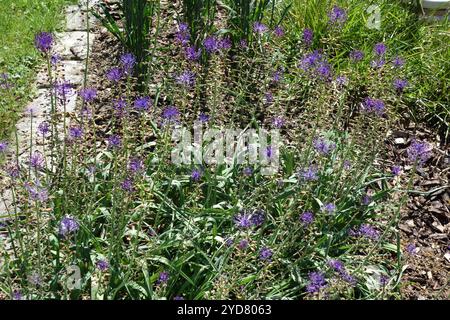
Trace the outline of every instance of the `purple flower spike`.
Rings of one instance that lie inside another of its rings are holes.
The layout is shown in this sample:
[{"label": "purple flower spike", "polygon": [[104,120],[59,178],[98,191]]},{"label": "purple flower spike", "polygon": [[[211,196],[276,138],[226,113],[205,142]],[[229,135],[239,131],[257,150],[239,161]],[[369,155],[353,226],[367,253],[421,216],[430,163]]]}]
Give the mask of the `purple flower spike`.
[{"label": "purple flower spike", "polygon": [[278,129],[280,129],[284,126],[285,122],[284,118],[280,116],[276,117],[275,117],[272,122],[274,127]]},{"label": "purple flower spike", "polygon": [[245,229],[246,228],[250,228],[253,224],[251,218],[252,218],[251,214],[245,212],[241,212],[241,213],[235,216],[234,218],[234,222],[237,227]]},{"label": "purple flower spike", "polygon": [[37,170],[43,168],[44,164],[44,159],[43,155],[40,152],[36,151],[31,155],[29,160],[30,166]]},{"label": "purple flower spike", "polygon": [[306,47],[310,47],[313,41],[313,38],[314,34],[312,30],[308,28],[307,28],[303,30],[303,36],[302,34],[303,42]]},{"label": "purple flower spike", "polygon": [[319,292],[327,286],[327,283],[325,279],[325,274],[321,272],[311,272],[309,275],[309,284],[308,284],[306,289],[308,293],[317,293]]},{"label": "purple flower spike", "polygon": [[179,111],[176,107],[172,106],[169,106],[163,110],[162,117],[166,122],[172,123],[176,123],[178,120],[180,116],[180,112]]},{"label": "purple flower spike", "polygon": [[56,66],[62,59],[58,54],[53,54],[50,59],[50,61],[52,66]]},{"label": "purple flower spike", "polygon": [[323,211],[329,214],[332,214],[336,212],[336,205],[333,203],[328,203],[323,206],[322,211]]},{"label": "purple flower spike", "polygon": [[199,121],[202,121],[200,122],[205,123],[209,121],[210,117],[206,114],[202,112],[203,113],[200,113],[199,117]]},{"label": "purple flower spike", "polygon": [[127,75],[131,75],[133,71],[133,69],[136,63],[136,57],[132,54],[130,53],[126,53],[128,54],[125,54],[120,57],[120,64],[121,64],[123,68],[123,72]]},{"label": "purple flower spike", "polygon": [[285,33],[284,34],[284,30],[281,26],[277,26],[276,28],[275,26],[274,32],[275,36],[279,37],[283,37]]},{"label": "purple flower spike", "polygon": [[372,240],[377,240],[379,237],[379,232],[372,226],[368,224],[364,224],[355,230],[353,229],[349,231],[350,236],[363,237]]},{"label": "purple flower spike", "polygon": [[381,58],[373,60],[370,62],[370,66],[375,69],[379,69],[383,67],[385,64],[385,60]]},{"label": "purple flower spike", "polygon": [[265,212],[262,210],[256,210],[251,216],[251,223],[255,226],[257,227],[262,225],[264,223],[265,219]]},{"label": "purple flower spike", "polygon": [[164,271],[165,272],[161,272],[157,281],[157,284],[164,284],[168,282],[169,278],[170,278],[169,273]]},{"label": "purple flower spike", "polygon": [[232,47],[232,43],[231,39],[227,36],[219,40],[218,44],[218,48],[221,50],[228,50]]},{"label": "purple flower spike", "polygon": [[144,170],[144,166],[143,161],[139,158],[133,158],[129,160],[128,167],[129,171],[133,174],[137,174],[143,171]]},{"label": "purple flower spike", "polygon": [[97,96],[97,90],[93,88],[83,88],[85,89],[81,89],[79,93],[80,93],[80,95],[85,102],[90,102],[94,100]]},{"label": "purple flower spike", "polygon": [[244,250],[248,248],[249,243],[248,240],[244,239],[240,241],[238,245],[238,247],[240,250]]},{"label": "purple flower spike", "polygon": [[385,106],[384,102],[382,100],[378,99],[373,99],[368,97],[364,100],[363,105],[363,111],[367,113],[372,113],[381,116],[384,114]]},{"label": "purple flower spike", "polygon": [[112,82],[119,82],[123,76],[123,70],[119,68],[115,67],[109,70],[106,75],[107,79]]},{"label": "purple flower spike", "polygon": [[126,191],[126,192],[130,193],[134,192],[134,184],[132,179],[128,177],[126,179],[122,181],[120,187],[121,185],[122,190]]},{"label": "purple flower spike", "polygon": [[190,31],[188,25],[185,23],[180,23],[179,26],[179,28],[176,34],[175,35],[175,41],[183,46],[185,46],[189,44],[190,38]]},{"label": "purple flower spike", "polygon": [[394,166],[393,166],[391,170],[392,174],[395,176],[401,175],[400,174],[402,169],[401,166],[396,166],[398,165]]},{"label": "purple flower spike", "polygon": [[404,66],[405,62],[406,61],[402,58],[398,56],[393,59],[392,63],[395,68],[400,68]]},{"label": "purple flower spike", "polygon": [[69,136],[71,140],[77,140],[81,139],[83,135],[83,131],[81,127],[70,127],[69,130]]},{"label": "purple flower spike", "polygon": [[314,145],[314,147],[319,154],[325,155],[329,155],[336,147],[335,143],[330,141],[325,140],[324,138],[319,137],[315,139],[313,143]]},{"label": "purple flower spike", "polygon": [[79,229],[79,223],[73,218],[69,216],[66,216],[61,220],[59,228],[59,233],[62,237],[66,237],[68,234],[72,233],[76,233]]},{"label": "purple flower spike", "polygon": [[307,168],[299,172],[300,177],[304,179],[306,181],[315,181],[319,179],[318,174],[318,170],[316,166],[314,165],[312,165]]},{"label": "purple flower spike", "polygon": [[97,261],[96,265],[99,270],[103,272],[107,271],[109,268],[109,263],[105,260],[100,260],[98,261]]},{"label": "purple flower spike", "polygon": [[264,24],[260,22],[255,22],[253,26],[253,31],[256,33],[261,35],[262,34],[268,31],[268,27]]},{"label": "purple flower spike", "polygon": [[357,62],[362,60],[364,57],[364,53],[362,51],[358,50],[354,50],[350,52],[350,58],[353,62]]},{"label": "purple flower spike", "polygon": [[203,41],[203,45],[205,49],[208,54],[212,54],[218,51],[219,49],[218,41],[217,37],[213,36],[209,36]]},{"label": "purple flower spike", "polygon": [[196,169],[194,169],[191,174],[191,180],[195,182],[197,182],[201,179],[202,175],[202,172],[200,170]]},{"label": "purple flower spike", "polygon": [[334,6],[330,12],[328,14],[329,22],[331,25],[342,26],[346,22],[347,18],[347,13],[343,8],[336,6]]},{"label": "purple flower spike", "polygon": [[137,98],[134,102],[134,108],[138,111],[142,112],[143,111],[148,111],[152,104],[151,98],[147,96],[145,97],[141,97]]},{"label": "purple flower spike", "polygon": [[116,149],[120,147],[121,145],[121,140],[120,136],[117,135],[113,135],[109,137],[107,141],[108,143],[108,148],[112,149]]},{"label": "purple flower spike", "polygon": [[374,47],[374,53],[378,56],[382,56],[386,53],[387,49],[387,46],[383,43],[377,43]]},{"label": "purple flower spike", "polygon": [[52,46],[54,41],[53,37],[51,33],[43,32],[39,33],[35,36],[35,47],[40,51],[44,53],[48,53],[50,50]]},{"label": "purple flower spike", "polygon": [[14,290],[12,296],[12,300],[23,300],[23,296],[21,292],[18,290]]},{"label": "purple flower spike", "polygon": [[253,169],[250,167],[245,167],[243,170],[243,174],[248,177],[249,175],[250,177],[253,173]]},{"label": "purple flower spike", "polygon": [[345,270],[344,263],[341,261],[335,259],[331,259],[328,263],[328,264],[334,271],[339,272],[344,272]]},{"label": "purple flower spike", "polygon": [[389,282],[389,280],[390,280],[388,276],[384,275],[381,275],[379,280],[380,284],[382,287],[386,287]]},{"label": "purple flower spike", "polygon": [[273,254],[272,250],[271,249],[267,247],[262,247],[259,253],[259,256],[260,260],[266,262],[270,262],[272,258]]},{"label": "purple flower spike", "polygon": [[45,137],[46,136],[50,133],[50,126],[48,122],[44,121],[38,125],[38,132],[41,136]]},{"label": "purple flower spike", "polygon": [[427,143],[422,142],[415,140],[414,140],[408,148],[407,150],[408,158],[411,162],[416,162],[420,165],[422,165],[430,158],[432,154],[431,155],[432,146]]},{"label": "purple flower spike", "polygon": [[0,154],[3,153],[5,153],[7,149],[8,145],[9,144],[5,141],[0,141]]},{"label": "purple flower spike", "polygon": [[27,191],[31,200],[33,201],[46,202],[48,199],[48,190],[40,186],[39,182],[37,182],[33,185],[29,183],[25,183],[25,188]]},{"label": "purple flower spike", "polygon": [[411,243],[406,246],[406,252],[411,255],[415,255],[416,254],[418,250],[416,246],[412,243]]},{"label": "purple flower spike", "polygon": [[199,59],[201,55],[201,49],[197,49],[193,46],[192,46],[185,48],[185,56],[187,60],[191,61],[195,61],[199,60]]},{"label": "purple flower spike", "polygon": [[194,86],[196,77],[195,73],[189,70],[187,71],[185,71],[175,77],[176,83],[184,86],[188,88],[190,88]]},{"label": "purple flower spike", "polygon": [[314,219],[314,214],[312,212],[306,211],[300,215],[300,221],[304,227],[306,227],[313,223]]},{"label": "purple flower spike", "polygon": [[402,93],[404,90],[408,85],[408,81],[404,79],[395,79],[393,83],[393,85],[397,92]]}]

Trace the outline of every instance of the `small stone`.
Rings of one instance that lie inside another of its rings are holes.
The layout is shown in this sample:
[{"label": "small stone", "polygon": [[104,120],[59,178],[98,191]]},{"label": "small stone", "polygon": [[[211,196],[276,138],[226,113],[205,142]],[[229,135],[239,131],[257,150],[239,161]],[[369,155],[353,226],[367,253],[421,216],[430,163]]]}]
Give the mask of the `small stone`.
[{"label": "small stone", "polygon": [[403,138],[396,138],[394,141],[396,145],[404,145],[406,144],[406,140]]}]

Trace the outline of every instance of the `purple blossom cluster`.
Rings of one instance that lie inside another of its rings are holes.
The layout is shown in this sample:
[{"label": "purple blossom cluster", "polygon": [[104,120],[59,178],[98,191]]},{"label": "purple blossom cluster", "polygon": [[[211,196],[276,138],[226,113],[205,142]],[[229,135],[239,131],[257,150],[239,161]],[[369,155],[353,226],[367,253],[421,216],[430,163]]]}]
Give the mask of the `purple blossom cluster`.
[{"label": "purple blossom cluster", "polygon": [[81,127],[75,126],[73,126],[69,128],[69,139],[72,141],[80,140],[82,138],[83,134],[83,130]]},{"label": "purple blossom cluster", "polygon": [[177,123],[180,117],[180,113],[178,109],[174,106],[168,106],[163,110],[162,117],[164,119],[165,123]]},{"label": "purple blossom cluster", "polygon": [[248,210],[242,210],[239,214],[235,215],[233,219],[235,224],[238,228],[246,229],[248,228],[261,226],[264,223],[265,219],[265,212],[262,210],[258,209],[253,211],[252,212]]},{"label": "purple blossom cluster", "polygon": [[299,219],[301,223],[304,227],[306,227],[310,225],[314,222],[314,215],[312,212],[308,211],[306,211],[301,214]]},{"label": "purple blossom cluster", "polygon": [[8,74],[4,73],[0,73],[0,89],[6,90],[11,88],[12,86],[9,81],[9,77]]},{"label": "purple blossom cluster", "polygon": [[189,61],[198,61],[201,56],[201,49],[197,49],[197,48],[193,46],[189,46],[184,49],[185,58]]},{"label": "purple blossom cluster", "polygon": [[318,169],[316,165],[311,165],[307,168],[303,169],[298,172],[298,176],[302,179],[306,181],[317,181],[319,178],[318,173]]},{"label": "purple blossom cluster", "polygon": [[134,102],[134,109],[139,112],[141,112],[148,111],[152,105],[153,103],[149,96],[146,96],[142,97],[138,97]]},{"label": "purple blossom cluster", "polygon": [[363,224],[356,228],[350,229],[349,234],[350,236],[355,237],[361,237],[366,238],[372,240],[378,240],[379,237],[379,233],[374,227],[369,224]]},{"label": "purple blossom cluster", "polygon": [[405,79],[394,79],[393,84],[393,85],[395,89],[398,93],[402,93],[404,90],[408,85],[408,81]]},{"label": "purple blossom cluster", "polygon": [[335,213],[337,209],[335,204],[333,203],[327,203],[323,205],[322,210],[324,212],[328,214],[333,214]]},{"label": "purple blossom cluster", "polygon": [[70,234],[76,233],[79,229],[79,223],[73,218],[69,216],[64,216],[60,222],[59,227],[59,235],[63,237],[65,237],[69,235]]},{"label": "purple blossom cluster", "polygon": [[121,139],[119,135],[113,134],[107,140],[108,148],[111,149],[116,149],[120,148],[121,144],[122,144]]},{"label": "purple blossom cluster", "polygon": [[280,129],[284,126],[285,122],[284,118],[280,116],[278,116],[274,118],[272,122],[274,127],[278,129]]},{"label": "purple blossom cluster", "polygon": [[201,170],[197,169],[193,169],[195,170],[192,170],[191,175],[190,177],[193,182],[197,182],[200,181],[201,178],[203,174]]},{"label": "purple blossom cluster", "polygon": [[84,88],[79,91],[79,93],[80,95],[85,102],[92,102],[97,96],[97,90],[94,88]]},{"label": "purple blossom cluster", "polygon": [[324,273],[317,271],[319,272],[311,272],[309,275],[309,282],[306,288],[307,292],[312,294],[317,293],[318,293],[322,290],[327,287],[327,282],[325,278],[325,274]]},{"label": "purple blossom cluster", "polygon": [[123,71],[121,68],[117,67],[112,67],[114,68],[109,69],[106,74],[106,77],[109,81],[117,83],[118,82],[122,79],[123,75]]},{"label": "purple blossom cluster", "polygon": [[422,165],[431,157],[432,153],[432,146],[427,143],[418,141],[417,140],[413,140],[410,146],[408,147],[407,151],[408,159],[413,163],[417,163],[418,165]]},{"label": "purple blossom cluster", "polygon": [[364,101],[362,105],[362,110],[366,113],[371,114],[375,114],[379,116],[380,116],[384,115],[385,111],[385,102],[380,99],[372,99],[374,98],[367,97]]},{"label": "purple blossom cluster", "polygon": [[28,183],[25,184],[25,189],[28,193],[30,200],[40,202],[45,202],[49,199],[48,191],[46,188],[42,187],[40,183],[37,180],[34,184]]},{"label": "purple blossom cluster", "polygon": [[311,46],[314,38],[314,34],[312,30],[308,28],[305,28],[302,33],[303,44],[308,48]]},{"label": "purple blossom cluster", "polygon": [[299,68],[308,74],[312,77],[317,78],[321,80],[330,80],[332,76],[332,70],[331,66],[323,54],[316,50],[316,51],[304,55],[299,64]]},{"label": "purple blossom cluster", "polygon": [[185,23],[180,23],[178,27],[178,30],[175,35],[175,39],[176,43],[181,44],[179,45],[185,46],[189,44],[190,40],[190,30],[187,24]]},{"label": "purple blossom cluster", "polygon": [[224,37],[220,38],[214,35],[209,36],[204,39],[203,44],[205,51],[209,54],[214,54],[222,52],[220,51],[225,51],[231,48],[232,45],[231,40],[229,37]]},{"label": "purple blossom cluster", "polygon": [[170,276],[168,272],[164,271],[160,273],[159,276],[158,281],[157,279],[157,284],[161,285],[162,284],[166,284],[169,280]]},{"label": "purple blossom cluster", "polygon": [[128,169],[131,174],[134,175],[140,174],[144,169],[144,164],[142,159],[137,157],[132,157],[128,162]]},{"label": "purple blossom cluster", "polygon": [[273,252],[270,248],[266,247],[262,247],[260,250],[259,255],[259,259],[264,262],[271,262],[272,260]]},{"label": "purple blossom cluster", "polygon": [[8,143],[5,141],[0,141],[0,154],[5,153],[8,147]]},{"label": "purple blossom cluster", "polygon": [[329,266],[338,274],[340,278],[353,286],[356,284],[356,279],[348,273],[342,261],[334,259],[331,259],[328,263]]},{"label": "purple blossom cluster", "polygon": [[253,25],[253,31],[258,34],[261,35],[267,32],[269,29],[266,25],[260,22],[255,22]]},{"label": "purple blossom cluster", "polygon": [[192,88],[195,84],[196,75],[193,71],[187,70],[175,76],[175,79],[176,83],[184,86],[188,88]]},{"label": "purple blossom cluster", "polygon": [[338,6],[334,6],[328,14],[329,22],[330,25],[335,26],[342,27],[345,23],[347,20],[347,14],[346,10]]},{"label": "purple blossom cluster", "polygon": [[319,154],[324,155],[328,155],[335,150],[336,146],[335,142],[329,141],[321,137],[318,137],[314,139],[313,144],[315,149]]},{"label": "purple blossom cluster", "polygon": [[105,260],[98,260],[96,264],[96,266],[100,271],[104,272],[108,270],[109,268],[109,263]]},{"label": "purple blossom cluster", "polygon": [[362,51],[358,50],[352,50],[349,55],[350,59],[354,62],[358,62],[364,59],[364,53]]},{"label": "purple blossom cluster", "polygon": [[122,66],[122,70],[123,74],[127,75],[131,75],[133,72],[134,67],[136,64],[137,63],[136,58],[133,54],[129,53],[126,53],[120,57],[120,65]]},{"label": "purple blossom cluster", "polygon": [[51,49],[54,42],[54,39],[52,34],[47,32],[41,32],[37,34],[36,34],[34,42],[37,49],[43,53],[48,54]]}]

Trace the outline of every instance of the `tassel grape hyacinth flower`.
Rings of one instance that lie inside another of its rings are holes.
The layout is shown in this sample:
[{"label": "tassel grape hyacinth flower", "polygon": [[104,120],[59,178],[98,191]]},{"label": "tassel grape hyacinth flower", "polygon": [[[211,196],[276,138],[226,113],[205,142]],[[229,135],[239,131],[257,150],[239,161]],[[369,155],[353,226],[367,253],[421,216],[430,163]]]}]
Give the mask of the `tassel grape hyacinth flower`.
[{"label": "tassel grape hyacinth flower", "polygon": [[40,51],[43,53],[47,54],[51,49],[54,42],[54,40],[52,34],[47,32],[39,32],[35,37],[35,47]]}]

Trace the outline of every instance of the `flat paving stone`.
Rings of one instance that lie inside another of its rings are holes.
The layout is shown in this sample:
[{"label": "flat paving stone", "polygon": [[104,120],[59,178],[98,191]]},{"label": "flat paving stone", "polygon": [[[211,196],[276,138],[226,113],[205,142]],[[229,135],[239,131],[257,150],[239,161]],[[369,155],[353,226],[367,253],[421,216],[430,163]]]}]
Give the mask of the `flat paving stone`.
[{"label": "flat paving stone", "polygon": [[[87,31],[87,18],[88,16],[86,11],[82,9],[79,5],[71,5],[66,7],[66,31]],[[92,30],[94,29],[97,19],[91,13],[89,16],[89,29]]]},{"label": "flat paving stone", "polygon": [[[87,33],[84,31],[73,31],[71,32],[66,32],[58,33],[55,35],[57,39],[55,47],[55,51],[59,53],[61,58],[64,60],[82,60],[86,59],[87,55]],[[92,47],[95,36],[93,33],[89,35],[89,45]]]}]

